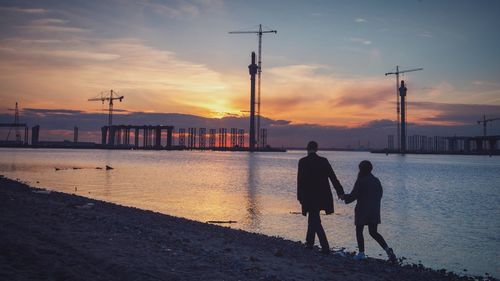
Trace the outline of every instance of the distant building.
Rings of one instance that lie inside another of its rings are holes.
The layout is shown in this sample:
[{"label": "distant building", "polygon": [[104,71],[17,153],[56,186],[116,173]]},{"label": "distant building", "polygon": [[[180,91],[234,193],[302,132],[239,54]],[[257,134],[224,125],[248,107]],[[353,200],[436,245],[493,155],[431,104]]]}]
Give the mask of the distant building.
[{"label": "distant building", "polygon": [[388,140],[387,149],[392,151],[393,149],[394,151],[394,135],[388,135]]},{"label": "distant building", "polygon": [[[450,137],[438,136],[412,135],[407,137],[407,152],[412,153],[452,153],[478,154],[498,154],[500,149],[499,145],[500,143],[500,136],[448,136]],[[387,150],[394,150],[394,135],[388,135]]]}]

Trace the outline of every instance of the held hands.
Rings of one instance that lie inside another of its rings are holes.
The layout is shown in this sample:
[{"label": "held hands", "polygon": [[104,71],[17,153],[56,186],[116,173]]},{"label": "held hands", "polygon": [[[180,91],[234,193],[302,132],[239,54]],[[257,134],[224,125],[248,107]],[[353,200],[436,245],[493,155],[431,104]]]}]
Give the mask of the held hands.
[{"label": "held hands", "polygon": [[339,199],[345,201],[346,200],[345,195],[346,194],[341,194],[340,196],[339,194]]}]

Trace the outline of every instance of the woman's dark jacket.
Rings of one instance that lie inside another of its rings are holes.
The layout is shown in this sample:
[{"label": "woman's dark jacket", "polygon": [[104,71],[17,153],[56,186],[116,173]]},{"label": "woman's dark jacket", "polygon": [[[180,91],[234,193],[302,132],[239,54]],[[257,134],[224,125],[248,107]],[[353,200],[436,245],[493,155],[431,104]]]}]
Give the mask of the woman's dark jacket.
[{"label": "woman's dark jacket", "polygon": [[326,158],[318,156],[316,153],[309,153],[311,154],[299,160],[297,180],[297,198],[300,202],[302,206],[302,212],[305,216],[306,212],[324,210],[326,214],[330,214],[334,212],[333,198],[329,182],[330,179],[336,191],[339,196],[343,195],[344,191],[342,186],[338,180],[330,164]]},{"label": "woman's dark jacket", "polygon": [[357,202],[355,209],[355,225],[359,225],[380,224],[381,222],[380,210],[381,200],[383,193],[382,185],[377,177],[370,173],[370,174],[358,177],[358,178],[351,193],[345,195],[345,202],[348,204],[356,200]]}]

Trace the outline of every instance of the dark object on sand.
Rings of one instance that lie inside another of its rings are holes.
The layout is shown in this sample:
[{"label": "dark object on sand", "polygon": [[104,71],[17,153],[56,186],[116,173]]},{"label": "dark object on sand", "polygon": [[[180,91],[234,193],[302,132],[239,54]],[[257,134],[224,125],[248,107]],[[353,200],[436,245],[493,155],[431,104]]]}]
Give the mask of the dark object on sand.
[{"label": "dark object on sand", "polygon": [[114,169],[110,166],[106,165],[106,170],[111,170]]},{"label": "dark object on sand", "polygon": [[236,222],[238,221],[227,220],[229,221],[223,221],[214,220],[210,221],[206,221],[206,223],[224,224],[238,223]]},{"label": "dark object on sand", "polygon": [[302,212],[292,211],[290,211],[289,214],[300,215],[302,215]]},{"label": "dark object on sand", "polygon": [[86,203],[82,205],[75,205],[74,207],[77,209],[92,209],[95,205],[94,203],[88,202],[90,203]]},{"label": "dark object on sand", "polygon": [[50,194],[52,191],[51,190],[41,189],[36,188],[32,190],[33,193],[42,194]]},{"label": "dark object on sand", "polygon": [[104,168],[98,167],[94,168],[96,169],[101,170]]}]

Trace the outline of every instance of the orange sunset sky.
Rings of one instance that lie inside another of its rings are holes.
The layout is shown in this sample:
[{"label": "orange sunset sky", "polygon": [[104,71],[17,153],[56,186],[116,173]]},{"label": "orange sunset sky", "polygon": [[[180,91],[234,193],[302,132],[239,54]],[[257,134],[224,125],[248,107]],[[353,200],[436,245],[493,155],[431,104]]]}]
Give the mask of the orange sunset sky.
[{"label": "orange sunset sky", "polygon": [[[474,126],[483,114],[500,116],[500,71],[498,66],[500,41],[496,27],[500,26],[498,1],[233,1],[211,0],[189,1],[124,1],[1,1],[0,7],[0,109],[3,121],[9,121],[16,100],[22,108],[35,109],[68,110],[91,113],[107,109],[101,103],[86,101],[112,88],[126,98],[115,107],[130,112],[153,113],[179,113],[207,117],[242,116],[249,107],[249,82],[248,67],[251,51],[257,51],[257,37],[253,35],[230,35],[227,31],[256,29],[260,23],[279,32],[263,36],[262,115],[273,120],[286,120],[293,124],[307,124],[353,128],[365,126],[375,120],[395,120],[395,77],[383,75],[399,65],[403,68],[424,67],[423,71],[411,73],[401,78],[407,81],[409,105],[409,122],[425,126]],[[498,131],[498,124],[491,128]]]}]

